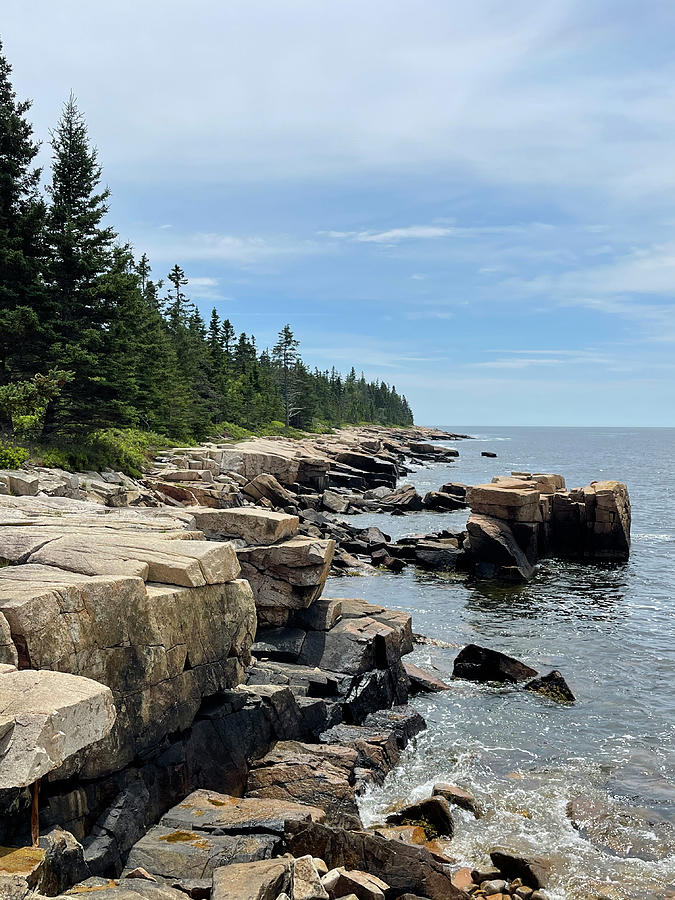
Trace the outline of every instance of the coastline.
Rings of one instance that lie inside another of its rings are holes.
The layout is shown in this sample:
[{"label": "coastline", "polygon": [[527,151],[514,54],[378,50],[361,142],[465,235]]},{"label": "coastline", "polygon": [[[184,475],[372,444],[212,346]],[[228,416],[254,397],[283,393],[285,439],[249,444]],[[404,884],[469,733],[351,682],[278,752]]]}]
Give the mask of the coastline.
[{"label": "coastline", "polygon": [[[306,702],[300,705],[304,707],[303,713],[304,721],[304,725],[306,726],[310,718],[317,715],[317,708],[320,704],[318,702],[322,692],[327,690],[326,683],[317,684],[316,681],[310,689],[306,681],[301,685],[297,671],[289,680],[289,667],[295,665],[285,661],[296,651],[285,644],[267,640],[270,636],[268,633],[262,647],[253,645],[253,653],[257,661],[253,669],[256,670],[253,677],[258,683],[248,685],[248,691],[264,697],[262,704],[269,703],[268,710],[274,708],[274,702],[278,704],[281,702],[281,695],[289,693],[285,685],[273,684],[274,679],[279,677],[280,671],[286,680],[286,684],[291,684],[294,689],[302,688],[305,691],[299,695],[303,696],[305,701],[312,699],[313,703]],[[400,684],[397,688],[396,681],[400,679],[400,672],[399,665],[401,661],[401,655],[404,649],[407,649],[406,636],[410,628],[409,624],[401,624],[400,620],[396,622],[396,614],[394,614],[394,619],[385,611],[377,612],[370,609],[366,609],[367,615],[356,615],[356,611],[354,608],[355,601],[348,601],[352,605],[348,613],[342,612],[342,619],[338,619],[337,623],[334,622],[333,625],[342,623],[342,633],[350,633],[350,641],[355,633],[354,623],[359,621],[359,619],[373,619],[373,621],[379,623],[375,627],[377,634],[373,634],[372,641],[370,641],[371,651],[376,652],[375,649],[379,641],[383,636],[381,633],[383,626],[387,635],[398,633],[398,638],[389,636],[384,639],[384,644],[387,648],[387,665],[385,669],[381,669],[376,666],[368,670],[371,676],[376,676],[374,679],[377,684],[377,688],[375,690],[371,684],[368,689],[371,693],[377,695],[377,703],[380,704],[383,697],[387,697],[387,703],[390,703],[392,699],[400,699],[402,695],[396,693],[400,688]],[[264,457],[267,464],[271,462],[277,467],[277,474],[280,475],[285,467],[289,467],[289,458],[284,445],[287,442],[271,442],[263,441],[258,447],[255,452]],[[293,619],[294,614],[287,614],[287,610],[281,618],[277,607],[274,616],[276,616],[277,621],[272,621],[273,617],[271,610],[276,609],[265,602],[259,605],[258,610],[259,622],[261,619],[261,611],[263,620],[266,621],[268,628],[280,630],[284,628],[288,631],[294,628],[299,631],[297,618]],[[310,480],[317,477],[316,469],[322,458],[328,456],[325,446],[322,448],[312,447],[313,456],[309,456],[305,453],[301,459],[301,463],[304,468],[304,472],[303,479]],[[335,606],[330,604],[319,604],[318,597],[308,606],[315,616],[320,614],[323,618],[323,623],[324,629],[326,624],[331,618],[336,616]],[[260,552],[248,550],[242,547],[242,555],[247,558],[243,568],[248,564],[251,574],[255,568],[260,573]],[[303,764],[296,760],[286,758],[281,760],[267,761],[262,767],[263,772],[265,772],[267,778],[273,777],[267,770],[285,766]],[[362,474],[356,477],[364,478],[372,482],[388,476],[388,472],[380,467],[380,471],[371,471],[367,469],[361,470]],[[234,454],[239,457],[238,465],[246,466],[253,463],[251,459],[246,459],[248,448],[237,445],[233,450]],[[279,569],[289,568],[270,559],[270,554],[268,550],[267,553],[262,555],[267,557],[263,568],[265,576],[269,576],[269,566],[277,566],[276,577],[279,573]],[[338,659],[342,660],[344,657],[344,646],[345,638],[343,635],[340,639],[340,644],[335,645],[340,649],[334,649],[332,660]],[[214,471],[208,468],[200,469],[190,469],[189,467],[183,470],[177,468],[172,471],[185,471],[200,472],[198,476],[202,484],[209,485],[208,480],[202,479],[201,472]],[[340,462],[341,467],[349,466],[352,471],[339,471],[338,474],[342,476],[346,476],[351,478],[355,477],[353,473],[356,467],[350,465],[346,462]],[[417,429],[414,436],[418,439],[422,438],[431,439],[433,434],[428,430],[421,430]],[[306,535],[304,539],[315,544],[321,541],[326,541],[330,542],[331,539],[320,538],[310,533]],[[334,629],[331,629],[327,632],[316,631],[311,628],[305,632],[305,641],[310,633],[314,635],[319,634],[323,634],[320,643],[325,643],[325,635]],[[305,573],[302,578],[303,584],[296,586],[303,589],[310,588],[314,590],[317,584],[307,584],[309,573]],[[257,507],[264,511],[270,509],[270,506],[262,501],[265,496],[264,494],[260,494],[257,499]],[[355,713],[354,701],[350,699],[351,704],[350,709],[349,716],[360,718],[364,712],[363,708]],[[285,716],[288,721],[289,713],[287,709],[282,713],[278,707],[273,712],[273,717],[277,717],[281,719]],[[175,482],[185,489],[189,489],[194,482],[185,479],[179,480]],[[420,456],[408,455],[408,459],[416,464],[424,461],[425,453]],[[255,474],[252,478],[247,477],[251,474],[250,470],[246,476],[240,473],[240,477],[247,479],[247,484],[252,484],[260,476]],[[308,649],[306,654],[309,665],[313,662],[322,662],[321,657],[312,657]],[[360,440],[372,440],[374,435],[373,431],[369,429],[366,434],[360,436]],[[278,731],[275,736],[277,740],[289,739],[289,734],[293,734],[292,728],[291,731],[284,733],[281,739]],[[342,437],[343,442],[352,443],[355,436],[352,432],[348,437]],[[387,449],[383,457],[383,462],[389,462],[387,457],[392,454],[392,449]],[[309,497],[311,493],[316,493],[311,490],[309,485],[305,485],[308,493],[297,496]],[[356,693],[359,693],[359,699],[357,705],[361,702],[361,696],[367,694],[368,690],[362,690]],[[343,449],[341,452],[354,454],[353,445],[352,448]],[[446,435],[439,435],[437,434],[433,436],[441,440],[448,439]],[[275,786],[275,790],[279,790],[279,780],[277,771]],[[293,552],[296,563],[298,554],[297,547],[293,547]],[[285,512],[273,514],[289,517],[292,513]],[[365,457],[369,455],[366,447],[361,447],[361,451],[366,450],[366,452],[360,454]],[[372,487],[365,486],[365,492],[369,490],[377,490],[378,486]],[[342,702],[342,716],[344,720],[346,706]],[[381,779],[384,774],[384,769],[378,772],[377,778]],[[349,726],[353,728],[363,727],[368,728],[368,724],[364,726],[353,725]],[[247,505],[239,508],[245,510],[254,508]],[[171,512],[178,511],[178,506],[173,506]],[[362,638],[356,639],[360,646],[363,643]],[[386,672],[387,674],[383,681],[382,675],[376,673],[381,673]],[[436,458],[436,453],[431,457],[427,456],[427,460]],[[321,568],[325,568],[325,558],[321,563]],[[309,842],[311,835],[306,835],[305,840]],[[205,522],[207,513],[203,513],[202,518]],[[287,471],[287,477],[290,478],[293,473]],[[268,447],[270,443],[277,445],[272,448]],[[322,582],[317,593],[321,594]],[[294,726],[296,729],[295,734],[298,734],[296,721]],[[235,474],[236,470],[232,469],[230,475]],[[290,542],[297,541],[297,538],[291,538]],[[255,581],[255,574],[251,581],[252,585]],[[293,753],[297,754],[297,748],[293,748]],[[187,513],[191,507],[184,507]],[[290,484],[285,488],[289,493]],[[290,635],[279,636],[287,639]],[[183,516],[183,513],[177,512],[179,517]],[[215,507],[206,507],[206,509],[215,509]],[[386,621],[380,621],[384,615]],[[136,490],[140,490],[144,489],[137,486]],[[231,456],[228,465],[233,461]],[[260,475],[269,474],[263,471]],[[251,498],[250,493],[244,496]],[[364,767],[360,765],[356,768],[360,769]],[[295,850],[299,846],[296,841]],[[514,889],[515,890],[521,885],[516,885]],[[360,459],[361,464],[364,464],[363,459]],[[212,517],[218,514],[210,513]],[[366,646],[370,643],[367,638]],[[299,679],[294,683],[293,678]],[[268,503],[272,504],[267,496]],[[358,665],[363,665],[362,660]],[[259,771],[259,766],[254,770]],[[245,487],[241,483],[239,487]],[[288,498],[280,498],[285,501]],[[307,597],[306,591],[303,597]],[[337,634],[331,636],[337,638]],[[293,689],[289,692],[293,695]],[[325,720],[323,724],[326,724],[328,720]],[[354,739],[354,735],[352,735],[352,743]],[[399,746],[399,752],[403,747]],[[280,620],[285,618],[284,623]],[[397,429],[398,436],[401,436]],[[358,625],[355,630],[358,632]],[[325,732],[331,729],[324,729]],[[347,781],[349,781],[349,777],[355,776],[348,776]],[[253,790],[260,790],[257,787]],[[270,486],[268,481],[267,488]],[[224,506],[219,508],[226,509]],[[211,490],[209,487],[205,490]],[[314,567],[319,564],[315,563]],[[269,600],[268,596],[265,601]],[[290,466],[294,466],[293,462]],[[310,707],[312,711],[310,715]],[[250,501],[243,501],[246,503]],[[409,623],[409,616],[407,622]]]}]

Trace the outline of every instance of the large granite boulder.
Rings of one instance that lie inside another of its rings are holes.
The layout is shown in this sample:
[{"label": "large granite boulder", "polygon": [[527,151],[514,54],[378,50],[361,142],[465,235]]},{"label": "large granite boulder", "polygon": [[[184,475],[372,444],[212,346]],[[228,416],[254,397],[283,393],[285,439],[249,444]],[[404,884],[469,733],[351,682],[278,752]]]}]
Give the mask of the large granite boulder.
[{"label": "large granite boulder", "polygon": [[320,596],[327,578],[335,549],[335,542],[331,540],[321,540],[308,537],[298,536],[278,544],[241,548],[238,553],[243,576],[250,582],[261,624],[282,625],[288,621],[291,611],[308,607]]},{"label": "large granite boulder", "polygon": [[468,488],[466,495],[466,501],[473,513],[504,520],[511,522],[536,522],[541,521],[541,514],[539,504],[539,494],[534,485],[518,479],[511,479],[497,484],[482,484]]},{"label": "large granite boulder", "polygon": [[10,625],[21,665],[41,669],[54,669],[91,678],[112,689],[119,717],[107,740],[78,759],[90,777],[123,766],[137,755],[157,745],[167,734],[190,725],[205,696],[241,683],[255,629],[255,611],[250,586],[241,580],[190,588],[173,585],[145,585],[140,578],[85,576],[46,566],[28,565],[0,568],[0,610]]},{"label": "large granite boulder", "polygon": [[110,689],[90,679],[60,672],[23,670],[0,675],[0,790],[27,786],[60,766],[75,753],[99,741],[109,733],[115,721],[115,710]]},{"label": "large granite boulder", "polygon": [[291,888],[291,861],[287,859],[275,859],[263,861],[237,864],[218,869],[213,873],[211,900],[275,900]]},{"label": "large granite boulder", "polygon": [[273,511],[247,507],[236,509],[188,509],[193,517],[196,527],[211,539],[223,540],[229,538],[238,539],[249,545],[263,545],[274,544],[285,539],[293,537],[297,532],[299,519],[295,516]]}]

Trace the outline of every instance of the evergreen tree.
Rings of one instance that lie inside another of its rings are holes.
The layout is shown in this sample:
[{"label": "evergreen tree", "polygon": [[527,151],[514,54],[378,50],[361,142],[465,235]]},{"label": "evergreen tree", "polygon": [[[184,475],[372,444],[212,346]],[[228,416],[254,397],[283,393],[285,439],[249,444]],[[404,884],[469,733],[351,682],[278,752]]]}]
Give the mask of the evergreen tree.
[{"label": "evergreen tree", "polygon": [[37,316],[45,300],[44,286],[41,279],[42,235],[45,211],[45,204],[39,193],[40,170],[33,165],[40,145],[33,139],[32,127],[26,118],[31,105],[30,101],[18,101],[10,79],[11,67],[4,56],[0,41],[0,385],[12,378],[30,377],[43,365],[44,325]]},{"label": "evergreen tree", "polygon": [[297,405],[299,398],[297,387],[298,380],[296,367],[299,360],[299,341],[295,339],[294,335],[288,323],[279,333],[278,338],[272,352],[272,358],[278,369],[280,385],[284,407],[284,419],[285,427],[289,428],[292,419],[301,410]]},{"label": "evergreen tree", "polygon": [[46,280],[52,304],[52,315],[49,327],[54,339],[48,355],[52,363],[73,372],[74,377],[64,390],[58,409],[53,411],[49,424],[67,428],[109,420],[104,404],[115,388],[102,378],[100,368],[116,287],[109,276],[115,265],[115,231],[103,223],[108,207],[109,190],[99,188],[102,172],[96,149],[90,143],[84,119],[72,94],[65,105],[62,117],[52,136],[53,159],[51,184],[49,190],[51,199],[46,222]]}]

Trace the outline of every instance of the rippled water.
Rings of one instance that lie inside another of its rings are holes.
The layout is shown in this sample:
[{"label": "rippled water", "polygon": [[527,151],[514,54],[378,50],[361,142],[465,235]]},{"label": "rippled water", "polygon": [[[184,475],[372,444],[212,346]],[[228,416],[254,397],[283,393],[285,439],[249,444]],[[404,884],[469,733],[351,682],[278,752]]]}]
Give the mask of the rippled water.
[{"label": "rippled water", "polygon": [[[362,815],[368,824],[382,819],[389,806],[428,795],[434,781],[449,780],[474,791],[485,811],[480,820],[458,811],[456,835],[447,849],[459,862],[487,863],[487,851],[498,844],[547,855],[553,863],[553,897],[664,898],[675,881],[675,681],[673,613],[675,606],[675,429],[459,429],[480,438],[456,443],[461,455],[455,464],[422,468],[407,477],[422,493],[451,480],[477,484],[513,470],[561,472],[570,487],[610,477],[628,483],[633,511],[631,562],[617,567],[546,561],[528,586],[501,587],[407,569],[400,575],[331,578],[326,590],[330,596],[357,596],[412,612],[415,630],[450,643],[454,649],[419,647],[410,658],[450,676],[456,649],[472,641],[513,654],[543,672],[559,667],[579,700],[564,707],[512,688],[494,688],[456,680],[448,692],[415,699],[429,726],[384,786],[363,798]],[[462,526],[467,513],[438,514],[423,512],[400,518],[368,513],[349,520],[377,525],[393,536]],[[598,828],[591,834],[575,830],[567,813],[568,802],[582,797],[597,810]],[[483,448],[497,451],[498,459],[481,458]]]}]

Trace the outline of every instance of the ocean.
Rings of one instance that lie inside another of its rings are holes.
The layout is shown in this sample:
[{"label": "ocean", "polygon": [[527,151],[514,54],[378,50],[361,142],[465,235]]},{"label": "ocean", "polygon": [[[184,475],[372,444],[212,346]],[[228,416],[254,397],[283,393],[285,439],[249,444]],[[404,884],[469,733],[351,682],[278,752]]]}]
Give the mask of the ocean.
[{"label": "ocean", "polygon": [[[498,846],[547,857],[552,865],[551,896],[557,900],[604,898],[663,900],[675,884],[675,429],[619,428],[506,428],[452,425],[440,428],[473,435],[476,439],[445,443],[460,450],[458,461],[421,467],[402,480],[415,484],[422,494],[452,480],[475,485],[515,470],[561,473],[570,488],[609,478],[628,483],[632,506],[632,550],[628,564],[596,565],[551,561],[541,563],[531,584],[506,586],[409,568],[400,574],[331,577],[325,594],[335,597],[359,597],[413,614],[413,630],[448,643],[450,647],[419,646],[409,659],[449,679],[456,651],[471,641],[514,655],[543,673],[557,667],[578,697],[574,705],[561,705],[516,689],[452,680],[450,692],[420,695],[412,701],[429,725],[382,787],[366,793],[360,803],[365,824],[380,822],[391,808],[429,795],[435,781],[449,781],[473,791],[482,808],[481,818],[455,809],[456,833],[446,849],[460,864],[489,864],[488,850]],[[468,514],[423,512],[398,517],[372,513],[348,517],[351,523],[375,524],[394,538],[414,533],[462,528]],[[481,450],[494,450],[498,458],[481,458]]]}]

